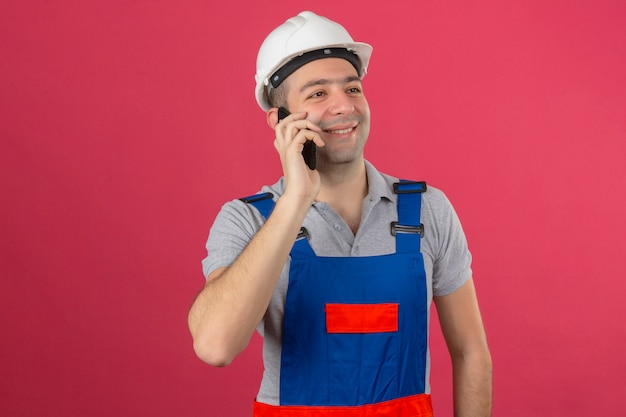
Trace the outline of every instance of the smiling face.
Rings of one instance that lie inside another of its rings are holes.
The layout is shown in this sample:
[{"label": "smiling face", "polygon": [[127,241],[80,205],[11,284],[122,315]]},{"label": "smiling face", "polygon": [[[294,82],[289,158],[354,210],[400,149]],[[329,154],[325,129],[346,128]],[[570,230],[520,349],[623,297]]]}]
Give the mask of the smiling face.
[{"label": "smiling face", "polygon": [[321,137],[326,146],[318,148],[318,170],[335,164],[358,163],[363,160],[363,150],[369,134],[370,126],[370,113],[368,104],[363,93],[361,81],[355,69],[348,61],[338,58],[324,58],[306,64],[289,76],[285,81],[288,87],[287,104],[291,113],[307,111],[307,119],[318,125],[322,129]]}]

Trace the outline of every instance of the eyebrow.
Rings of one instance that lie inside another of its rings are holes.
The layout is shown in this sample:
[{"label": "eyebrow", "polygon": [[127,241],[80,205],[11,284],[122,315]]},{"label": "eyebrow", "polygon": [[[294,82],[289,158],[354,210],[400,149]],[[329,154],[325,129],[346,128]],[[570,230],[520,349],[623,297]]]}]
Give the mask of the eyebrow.
[{"label": "eyebrow", "polygon": [[300,90],[301,93],[310,88],[316,86],[327,85],[336,83],[339,84],[347,84],[356,81],[361,81],[360,77],[355,75],[351,75],[341,79],[334,79],[336,80],[328,79],[319,79],[310,81],[305,84]]}]

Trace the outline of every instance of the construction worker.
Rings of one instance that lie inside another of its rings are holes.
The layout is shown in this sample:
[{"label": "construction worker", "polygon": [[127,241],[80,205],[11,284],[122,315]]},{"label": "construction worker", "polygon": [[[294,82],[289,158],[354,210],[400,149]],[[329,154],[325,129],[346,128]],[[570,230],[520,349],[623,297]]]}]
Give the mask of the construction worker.
[{"label": "construction worker", "polygon": [[342,25],[310,12],[303,12],[273,30],[258,50],[255,97],[275,135],[274,145],[280,157],[284,175],[277,182],[248,197],[225,203],[210,231],[203,267],[207,281],[189,312],[189,325],[198,357],[215,366],[226,366],[246,347],[256,328],[264,338],[263,357],[265,369],[254,407],[255,417],[346,416],[432,416],[428,339],[431,302],[435,302],[453,363],[455,416],[489,416],[491,405],[491,361],[472,279],[471,256],[458,218],[444,193],[419,181],[401,180],[378,171],[362,155],[369,134],[370,114],[362,84],[372,52],[372,46],[354,41]]}]

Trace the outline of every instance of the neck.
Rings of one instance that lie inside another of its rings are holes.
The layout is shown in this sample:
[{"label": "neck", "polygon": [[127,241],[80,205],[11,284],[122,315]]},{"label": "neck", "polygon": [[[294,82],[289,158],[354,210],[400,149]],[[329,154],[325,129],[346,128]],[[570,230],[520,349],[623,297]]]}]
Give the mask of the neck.
[{"label": "neck", "polygon": [[318,197],[318,201],[326,201],[329,199],[344,199],[353,198],[357,196],[363,199],[367,193],[367,178],[365,165],[363,159],[356,163],[352,163],[336,165],[332,171],[328,171],[320,172],[321,180],[321,189]]},{"label": "neck", "polygon": [[354,233],[358,230],[361,214],[363,201],[368,191],[368,186],[366,170],[364,162],[362,160],[357,164],[346,164],[337,169],[334,169],[332,173],[324,173],[321,176],[322,185],[317,200],[325,202],[337,212],[346,222]]}]

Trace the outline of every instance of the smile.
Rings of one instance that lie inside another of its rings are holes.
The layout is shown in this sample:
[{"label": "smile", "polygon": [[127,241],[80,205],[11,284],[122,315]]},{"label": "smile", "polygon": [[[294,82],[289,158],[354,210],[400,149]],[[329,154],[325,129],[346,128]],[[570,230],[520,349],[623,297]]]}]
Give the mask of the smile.
[{"label": "smile", "polygon": [[337,134],[339,135],[349,133],[353,131],[355,127],[351,127],[349,128],[334,130],[325,130],[325,132],[332,134]]}]

